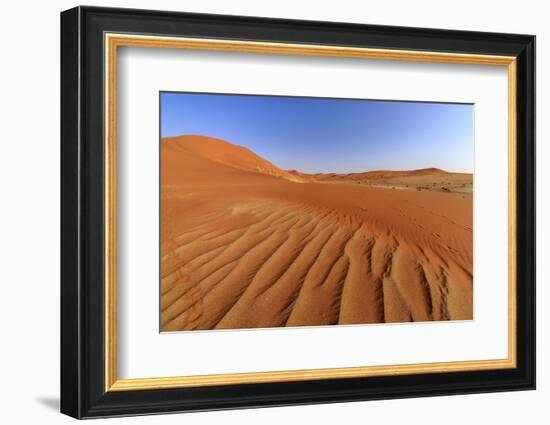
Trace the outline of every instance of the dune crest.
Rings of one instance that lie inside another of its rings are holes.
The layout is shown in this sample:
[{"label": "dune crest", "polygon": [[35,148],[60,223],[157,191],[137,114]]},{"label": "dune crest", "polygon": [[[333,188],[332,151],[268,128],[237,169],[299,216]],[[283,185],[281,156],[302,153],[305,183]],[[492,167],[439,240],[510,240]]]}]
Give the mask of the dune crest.
[{"label": "dune crest", "polygon": [[196,135],[185,135],[171,138],[163,138],[161,143],[163,147],[168,144],[175,146],[179,149],[215,162],[238,169],[285,178],[292,181],[301,181],[301,179],[286,171],[281,169],[270,162],[259,156],[244,146],[239,146],[218,138]]},{"label": "dune crest", "polygon": [[[396,190],[353,184],[329,184],[309,179],[308,175],[297,171],[284,171],[245,148],[232,145],[228,142],[197,136],[162,139],[161,314],[161,329],[165,331],[378,323],[438,320],[472,319],[472,198],[469,194]],[[296,175],[301,185],[289,180],[284,174]],[[429,169],[428,174],[442,171]]]}]

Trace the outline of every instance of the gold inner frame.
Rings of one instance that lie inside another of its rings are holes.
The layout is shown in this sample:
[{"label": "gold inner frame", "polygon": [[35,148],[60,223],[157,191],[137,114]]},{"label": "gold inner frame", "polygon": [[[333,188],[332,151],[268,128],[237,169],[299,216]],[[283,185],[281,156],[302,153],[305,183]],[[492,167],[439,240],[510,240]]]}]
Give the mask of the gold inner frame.
[{"label": "gold inner frame", "polygon": [[[516,58],[512,56],[503,56],[348,47],[206,39],[134,35],[106,33],[104,41],[105,51],[105,208],[105,362],[105,391],[122,391],[222,385],[364,377],[504,369],[516,368],[516,138]],[[508,357],[504,359],[354,367],[258,372],[129,379],[118,379],[116,369],[117,355],[116,292],[116,148],[117,50],[119,46],[241,52],[386,60],[501,66],[507,67],[508,77]]]}]

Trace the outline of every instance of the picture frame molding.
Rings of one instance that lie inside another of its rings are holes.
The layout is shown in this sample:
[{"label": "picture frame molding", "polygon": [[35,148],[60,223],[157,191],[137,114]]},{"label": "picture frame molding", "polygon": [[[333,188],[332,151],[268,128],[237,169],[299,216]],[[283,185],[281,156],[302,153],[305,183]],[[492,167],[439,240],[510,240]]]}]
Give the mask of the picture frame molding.
[{"label": "picture frame molding", "polygon": [[[61,411],[77,418],[230,408],[312,403],[528,389],[535,386],[535,289],[534,78],[534,36],[409,28],[121,9],[78,7],[61,14],[61,116],[61,222]],[[503,360],[450,362],[415,365],[402,365],[121,380],[116,378],[116,167],[116,55],[118,46],[137,46],[174,48],[416,61],[508,66],[509,80],[509,295],[509,357]]]}]

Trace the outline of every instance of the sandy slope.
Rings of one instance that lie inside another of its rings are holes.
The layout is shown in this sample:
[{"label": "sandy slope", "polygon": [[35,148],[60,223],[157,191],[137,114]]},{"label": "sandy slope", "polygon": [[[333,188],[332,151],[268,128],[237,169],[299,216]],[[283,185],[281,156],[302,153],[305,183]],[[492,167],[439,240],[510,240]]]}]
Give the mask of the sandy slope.
[{"label": "sandy slope", "polygon": [[352,184],[328,184],[297,179],[248,150],[223,141],[196,136],[162,139],[162,191],[161,322],[163,331],[202,329],[267,327],[467,319],[472,319],[472,196],[465,194],[384,189]]}]

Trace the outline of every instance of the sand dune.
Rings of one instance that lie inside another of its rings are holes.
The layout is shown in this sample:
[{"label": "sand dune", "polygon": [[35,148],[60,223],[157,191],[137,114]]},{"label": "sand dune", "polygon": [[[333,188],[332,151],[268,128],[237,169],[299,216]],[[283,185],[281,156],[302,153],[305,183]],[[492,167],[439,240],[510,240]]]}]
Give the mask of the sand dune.
[{"label": "sand dune", "polygon": [[220,140],[196,136],[162,139],[162,176],[161,209],[162,213],[161,294],[161,329],[165,331],[208,329],[271,327],[467,319],[472,319],[472,195],[466,194],[380,188],[357,184],[327,184],[295,172],[284,171],[248,150]]},{"label": "sand dune", "polygon": [[332,173],[319,173],[314,175],[320,180],[343,179],[355,180],[366,179],[384,179],[400,177],[425,176],[441,175],[450,174],[445,171],[440,169],[431,167],[431,168],[408,170],[378,170],[363,172],[342,174]]},{"label": "sand dune", "polygon": [[466,193],[472,193],[473,187],[473,175],[469,173],[463,173],[449,172],[435,168],[418,169],[402,171],[385,170],[343,174],[331,173],[305,174],[296,170],[291,170],[288,172],[304,181],[314,181],[326,183],[361,184],[372,186],[404,189],[440,191]]}]

